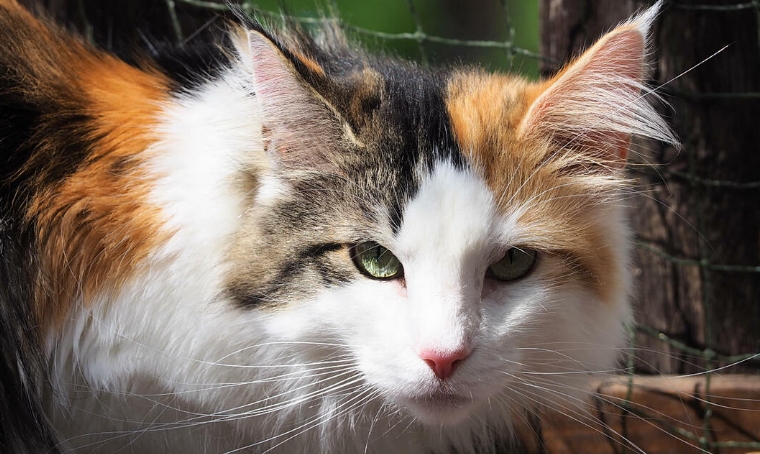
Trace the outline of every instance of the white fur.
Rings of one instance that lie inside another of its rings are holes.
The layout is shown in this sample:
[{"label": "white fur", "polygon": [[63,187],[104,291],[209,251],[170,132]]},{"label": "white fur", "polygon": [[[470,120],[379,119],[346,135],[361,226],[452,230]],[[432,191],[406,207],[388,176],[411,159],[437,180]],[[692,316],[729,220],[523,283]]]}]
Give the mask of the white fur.
[{"label": "white fur", "polygon": [[[241,209],[226,182],[228,155],[222,152],[218,161],[209,157],[206,168],[220,178],[205,185],[207,192],[175,191],[158,184],[153,197],[171,205],[167,228],[177,229],[172,241],[153,256],[146,271],[127,286],[114,301],[103,302],[73,319],[60,346],[71,341],[78,351],[73,355],[63,352],[58,377],[75,377],[71,383],[61,383],[69,394],[68,415],[56,415],[68,423],[67,442],[86,451],[111,452],[125,444],[138,452],[209,452],[225,452],[248,446],[250,451],[305,452],[444,452],[453,446],[461,452],[472,452],[475,440],[489,440],[490,432],[507,433],[514,406],[556,402],[560,405],[578,404],[580,377],[563,372],[608,369],[614,362],[614,346],[622,342],[621,308],[603,304],[580,286],[548,288],[544,278],[560,265],[547,259],[528,279],[483,289],[484,268],[525,233],[514,217],[497,215],[491,193],[477,175],[440,162],[406,209],[400,231],[392,244],[386,244],[405,264],[406,290],[399,283],[361,279],[346,287],[322,292],[316,299],[272,312],[238,309],[218,297],[225,245]],[[437,379],[418,354],[421,346],[455,350],[465,342],[475,350],[449,380],[449,390],[472,401],[449,405],[412,403],[412,396],[436,391]],[[173,161],[180,171],[160,180],[172,188],[196,186],[191,168],[180,159]],[[94,427],[100,427],[103,433],[85,436]],[[193,206],[206,206],[208,211],[193,213]],[[92,390],[78,393],[76,387],[86,384]],[[613,221],[612,234],[625,230]],[[182,107],[192,109],[193,101],[183,100]]]},{"label": "white fur", "polygon": [[[508,433],[512,417],[524,407],[551,405],[576,414],[586,372],[614,368],[617,347],[624,342],[623,322],[628,321],[627,284],[606,303],[578,282],[558,284],[551,277],[567,272],[559,260],[546,255],[532,274],[511,284],[484,281],[485,269],[509,247],[521,244],[532,232],[519,221],[523,206],[506,213],[497,213],[492,194],[476,171],[458,169],[448,162],[438,162],[406,207],[398,234],[379,227],[377,240],[399,257],[405,268],[405,283],[358,278],[352,284],[319,292],[318,297],[274,310],[237,308],[222,296],[227,250],[247,206],[236,177],[252,156],[263,156],[258,107],[243,65],[195,95],[176,99],[159,131],[164,139],[156,145],[147,168],[155,182],[150,200],[164,211],[164,228],[172,237],[115,296],[108,295],[71,315],[60,337],[49,342],[54,360],[54,417],[67,445],[88,452],[114,452],[122,448],[140,453],[237,452],[376,453],[473,452],[479,441],[488,444],[491,436]],[[446,383],[447,392],[460,399],[453,403],[418,400],[423,395],[442,396],[440,383],[419,354],[424,349],[451,351],[465,348],[473,351]],[[626,245],[628,232],[620,209],[610,206],[588,216],[603,225],[610,244]],[[260,203],[273,201],[288,191],[276,177],[266,177],[257,196]],[[623,280],[628,251],[621,246],[615,261]]]}]

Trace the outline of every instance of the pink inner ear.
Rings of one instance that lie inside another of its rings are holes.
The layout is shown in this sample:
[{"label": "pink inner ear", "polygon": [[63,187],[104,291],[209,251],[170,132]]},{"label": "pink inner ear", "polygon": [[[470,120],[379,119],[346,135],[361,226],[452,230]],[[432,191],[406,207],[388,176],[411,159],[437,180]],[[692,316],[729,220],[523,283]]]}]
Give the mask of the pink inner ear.
[{"label": "pink inner ear", "polygon": [[255,94],[262,112],[262,122],[265,139],[269,144],[267,151],[269,157],[276,163],[287,167],[310,168],[314,169],[330,167],[329,153],[332,141],[340,137],[340,132],[336,130],[336,120],[322,99],[317,97],[314,91],[298,74],[290,61],[268,38],[257,32],[250,32],[248,37],[251,56]]},{"label": "pink inner ear", "polygon": [[[589,64],[587,71],[609,72],[624,80],[626,79],[637,82],[637,84],[627,84],[623,83],[623,87],[631,91],[634,95],[638,96],[641,90],[640,85],[643,81],[645,70],[644,62],[645,48],[644,36],[637,30],[632,28],[631,30],[611,36],[609,40],[594,57]],[[618,163],[622,165],[626,162],[632,135],[618,132],[609,132],[599,139],[606,140],[610,145],[612,156],[619,159]],[[579,83],[583,83],[582,79]]]},{"label": "pink inner ear", "polygon": [[[595,72],[612,74],[638,82],[642,81],[644,74],[645,40],[640,31],[634,28],[618,32],[613,32],[603,41],[596,45],[601,47],[591,55],[590,61],[582,70],[594,73]],[[594,51],[593,47],[590,52]]]},{"label": "pink inner ear", "polygon": [[266,117],[284,115],[283,109],[289,108],[289,101],[298,101],[303,94],[304,89],[298,81],[298,77],[284,55],[265,37],[257,32],[249,32],[249,39],[250,52],[252,53],[253,75],[256,96]]},{"label": "pink inner ear", "polygon": [[630,25],[625,25],[609,33],[550,82],[548,87],[531,105],[521,125],[521,134],[529,136],[544,135],[561,142],[600,151],[609,159],[622,165],[626,160],[631,134],[651,127],[643,122],[651,121],[657,123],[659,117],[639,99],[645,70],[645,40],[641,31]]},{"label": "pink inner ear", "polygon": [[623,133],[605,131],[607,132],[593,133],[587,134],[589,142],[593,144],[602,143],[606,144],[605,149],[609,150],[609,154],[613,159],[612,166],[624,166],[627,160],[629,150],[631,141],[631,135]]}]

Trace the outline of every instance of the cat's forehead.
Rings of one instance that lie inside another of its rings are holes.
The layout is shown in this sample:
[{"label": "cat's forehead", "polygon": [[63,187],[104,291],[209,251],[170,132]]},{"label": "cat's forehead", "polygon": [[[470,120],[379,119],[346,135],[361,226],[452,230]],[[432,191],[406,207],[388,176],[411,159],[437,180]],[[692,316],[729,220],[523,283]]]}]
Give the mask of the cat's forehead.
[{"label": "cat's forehead", "polygon": [[[518,148],[518,127],[530,104],[541,90],[541,86],[516,76],[490,74],[478,69],[462,69],[447,71],[424,68],[412,63],[380,61],[353,71],[346,79],[351,80],[349,92],[338,92],[334,95],[348,99],[334,101],[339,105],[345,105],[349,121],[368,141],[401,143],[413,147],[416,152],[433,157],[466,161],[482,167],[499,165],[499,159],[507,156],[502,152]],[[521,159],[520,154],[514,154],[513,159]]]},{"label": "cat's forehead", "polygon": [[[320,105],[324,102],[330,107],[316,112],[331,112],[308,124],[343,122],[343,128],[310,128],[322,134],[312,145],[329,144],[327,172],[355,188],[349,193],[334,191],[336,201],[327,208],[334,210],[343,205],[351,205],[343,212],[372,213],[363,224],[369,229],[380,221],[390,226],[391,235],[396,235],[404,220],[406,208],[442,162],[480,179],[494,202],[494,208],[501,218],[510,215],[526,224],[536,225],[545,237],[557,237],[556,219],[572,219],[587,197],[586,177],[577,178],[573,169],[581,168],[571,154],[556,155],[561,148],[552,143],[550,134],[527,137],[521,133],[521,125],[532,104],[546,87],[544,83],[533,83],[519,77],[489,74],[479,69],[432,69],[413,63],[355,53],[353,49],[339,48],[315,49],[292,55],[300,75],[319,96],[310,102]],[[297,156],[312,156],[312,146]]]},{"label": "cat's forehead", "polygon": [[456,168],[450,162],[435,162],[433,170],[423,178],[418,191],[405,207],[403,221],[396,238],[399,251],[404,254],[408,260],[431,259],[436,263],[442,260],[461,261],[463,257],[470,253],[486,247],[489,242],[499,236],[493,195],[482,178],[470,168]]},{"label": "cat's forehead", "polygon": [[518,127],[535,95],[538,87],[519,77],[508,75],[490,74],[480,71],[459,70],[449,75],[446,82],[446,108],[453,134],[458,145],[470,160],[474,160],[482,167],[499,166],[506,150],[519,151],[521,141],[518,136]]},{"label": "cat's forehead", "polygon": [[[402,199],[411,199],[419,188],[437,170],[437,163],[449,163],[458,169],[466,169],[484,180],[492,193],[503,205],[505,193],[515,189],[509,183],[517,177],[526,177],[541,165],[545,150],[527,144],[517,136],[518,125],[533,98],[536,86],[518,77],[488,74],[479,70],[436,71],[406,63],[389,64],[384,62],[375,67],[361,70],[365,77],[357,78],[348,105],[367,105],[367,109],[353,109],[352,118],[359,112],[364,117],[358,123],[357,135],[362,143],[367,145],[367,155],[377,157],[377,164],[404,176],[397,180],[405,193],[400,195]],[[549,178],[543,177],[536,181],[553,184]],[[366,99],[376,99],[375,103],[367,103]],[[508,207],[498,206],[503,211]]]}]

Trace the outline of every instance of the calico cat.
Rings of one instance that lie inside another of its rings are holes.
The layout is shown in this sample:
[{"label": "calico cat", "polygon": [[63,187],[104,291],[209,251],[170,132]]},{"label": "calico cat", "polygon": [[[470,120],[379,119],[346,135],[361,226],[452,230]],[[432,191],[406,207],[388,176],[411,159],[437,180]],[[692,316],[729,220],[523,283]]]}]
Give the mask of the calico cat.
[{"label": "calico cat", "polygon": [[13,0],[0,0],[0,322],[2,326],[0,442],[5,452],[190,453],[194,452],[371,453],[494,452],[510,440],[512,423],[545,406],[560,409],[581,406],[588,374],[613,370],[630,316],[629,237],[623,198],[629,187],[623,168],[632,135],[676,143],[667,125],[643,97],[648,31],[660,3],[612,30],[553,78],[537,83],[471,68],[433,69],[361,51],[330,26],[310,34],[292,25],[276,31],[251,20],[233,27],[211,66],[172,71],[158,59],[129,64],[28,13]]}]

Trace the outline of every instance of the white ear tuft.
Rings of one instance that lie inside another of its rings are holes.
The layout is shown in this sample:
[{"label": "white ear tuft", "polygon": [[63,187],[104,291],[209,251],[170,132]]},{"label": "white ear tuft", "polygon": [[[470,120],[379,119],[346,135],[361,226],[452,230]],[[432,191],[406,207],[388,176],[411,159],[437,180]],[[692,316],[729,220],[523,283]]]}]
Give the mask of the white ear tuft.
[{"label": "white ear tuft", "polygon": [[640,33],[649,41],[650,34],[652,25],[661,12],[661,10],[664,0],[659,0],[649,8],[642,11],[630,18],[619,26],[631,26],[639,30]]},{"label": "white ear tuft", "polygon": [[600,159],[624,164],[631,135],[637,135],[677,145],[677,140],[670,128],[644,97],[651,93],[644,84],[648,70],[646,62],[649,29],[662,4],[661,0],[652,7],[615,28],[543,86],[543,90],[532,103],[520,126],[520,134],[527,136],[545,136],[561,143],[563,147],[588,150]]}]

